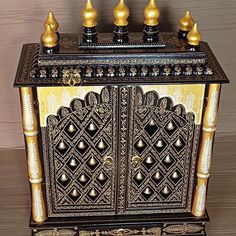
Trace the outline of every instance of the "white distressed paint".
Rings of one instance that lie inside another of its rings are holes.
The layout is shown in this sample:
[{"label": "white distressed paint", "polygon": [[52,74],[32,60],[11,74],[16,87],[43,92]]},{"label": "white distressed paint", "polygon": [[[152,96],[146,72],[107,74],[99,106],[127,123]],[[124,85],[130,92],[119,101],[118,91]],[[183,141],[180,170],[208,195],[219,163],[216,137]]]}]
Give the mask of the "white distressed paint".
[{"label": "white distressed paint", "polygon": [[201,185],[200,187],[199,185],[198,192],[198,199],[197,204],[196,211],[201,214],[204,210],[205,212],[205,208],[206,194],[206,187],[205,185]]},{"label": "white distressed paint", "polygon": [[194,104],[195,100],[194,102],[194,96],[192,92],[190,92],[186,97],[186,103],[185,101],[186,106],[186,110],[189,111],[193,111],[194,109]]},{"label": "white distressed paint", "polygon": [[36,148],[36,144],[34,142],[30,141],[28,144],[28,160],[29,168],[28,166],[29,170],[31,179],[38,179],[39,177],[39,164],[38,155],[37,157],[38,152]]},{"label": "white distressed paint", "polygon": [[39,189],[35,189],[33,190],[34,206],[34,211],[35,219],[33,219],[37,222],[42,222],[44,220],[43,217],[42,201],[41,191]]},{"label": "white distressed paint", "polygon": [[203,159],[201,163],[201,172],[204,174],[208,174],[210,170],[211,159],[212,155],[212,140],[209,138],[205,140],[203,146],[203,152],[202,150],[203,157],[202,157]]},{"label": "white distressed paint", "polygon": [[216,90],[212,92],[212,96],[210,98],[209,105],[210,103],[208,118],[208,126],[212,127],[215,126],[215,123],[217,115],[218,106],[219,92],[220,91]]},{"label": "white distressed paint", "polygon": [[31,101],[31,96],[28,94],[23,94],[22,98],[23,108],[23,112],[25,128],[27,130],[33,130],[34,128],[34,122],[33,109]]}]

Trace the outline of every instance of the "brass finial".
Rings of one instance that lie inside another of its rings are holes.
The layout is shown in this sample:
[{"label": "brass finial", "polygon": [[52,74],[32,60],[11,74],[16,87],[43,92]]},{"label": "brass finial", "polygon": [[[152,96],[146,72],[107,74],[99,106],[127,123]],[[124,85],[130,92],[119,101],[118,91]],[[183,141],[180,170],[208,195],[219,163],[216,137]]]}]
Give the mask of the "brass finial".
[{"label": "brass finial", "polygon": [[53,47],[57,46],[58,41],[58,37],[57,33],[53,30],[50,24],[46,24],[48,25],[45,25],[45,30],[43,34],[42,35],[41,39],[45,47],[49,48],[53,48]]},{"label": "brass finial", "polygon": [[48,14],[48,16],[45,22],[45,27],[49,24],[54,32],[57,32],[58,30],[59,25],[57,21],[54,16],[53,12],[51,10]]},{"label": "brass finial", "polygon": [[87,0],[86,6],[85,7],[82,12],[83,24],[84,28],[85,27],[91,28],[96,26],[97,24],[96,20],[97,16],[97,12],[95,8],[93,6],[91,0]]},{"label": "brass finial", "polygon": [[128,25],[128,21],[127,20],[129,16],[130,12],[129,13],[129,9],[125,3],[125,0],[120,0],[117,6],[115,7],[114,12],[114,17],[115,19],[114,24],[117,26],[126,26]]},{"label": "brass finial", "polygon": [[155,0],[150,0],[148,5],[146,7],[144,11],[144,15],[145,19],[144,24],[148,26],[157,26],[159,23],[160,11],[156,4]]},{"label": "brass finial", "polygon": [[180,20],[179,25],[180,30],[185,31],[191,31],[192,27],[193,27],[194,23],[193,19],[190,13],[190,11],[186,11],[186,12],[183,18]]},{"label": "brass finial", "polygon": [[198,29],[197,23],[195,23],[192,29],[188,34],[187,36],[188,42],[188,44],[194,46],[198,46],[202,38],[202,36]]}]

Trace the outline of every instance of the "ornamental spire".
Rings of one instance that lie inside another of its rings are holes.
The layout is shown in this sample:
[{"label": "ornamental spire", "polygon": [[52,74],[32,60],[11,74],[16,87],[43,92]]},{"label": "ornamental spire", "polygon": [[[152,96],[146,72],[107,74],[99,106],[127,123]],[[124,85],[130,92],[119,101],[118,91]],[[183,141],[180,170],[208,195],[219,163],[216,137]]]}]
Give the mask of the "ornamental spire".
[{"label": "ornamental spire", "polygon": [[159,23],[160,11],[156,4],[155,0],[150,0],[148,5],[146,7],[144,11],[144,15],[145,19],[144,24],[148,26],[157,26]]},{"label": "ornamental spire", "polygon": [[189,45],[193,46],[197,46],[199,45],[202,38],[202,36],[198,29],[198,27],[197,23],[195,23],[192,29],[188,34],[187,36],[188,42]]},{"label": "ornamental spire", "polygon": [[181,18],[179,22],[179,26],[180,30],[185,31],[191,31],[192,27],[193,27],[194,23],[193,19],[190,13],[190,11],[186,11],[186,12],[183,18]]},{"label": "ornamental spire", "polygon": [[45,27],[49,24],[53,31],[56,32],[58,31],[59,25],[52,11],[49,11],[48,16],[45,22]]},{"label": "ornamental spire", "polygon": [[41,37],[41,39],[43,43],[44,47],[49,48],[53,48],[57,46],[58,42],[58,35],[52,28],[50,24],[46,24],[48,25],[45,25],[45,30]]},{"label": "ornamental spire", "polygon": [[97,20],[96,22],[97,16],[97,12],[95,8],[94,8],[92,3],[91,0],[87,0],[86,5],[82,12],[83,24],[84,28],[85,27],[91,28],[96,26],[97,24]]},{"label": "ornamental spire", "polygon": [[115,20],[114,23],[117,26],[127,26],[128,24],[128,20],[127,20],[129,16],[130,12],[129,9],[125,3],[125,0],[120,0],[118,4],[115,8],[113,13],[114,15]]}]

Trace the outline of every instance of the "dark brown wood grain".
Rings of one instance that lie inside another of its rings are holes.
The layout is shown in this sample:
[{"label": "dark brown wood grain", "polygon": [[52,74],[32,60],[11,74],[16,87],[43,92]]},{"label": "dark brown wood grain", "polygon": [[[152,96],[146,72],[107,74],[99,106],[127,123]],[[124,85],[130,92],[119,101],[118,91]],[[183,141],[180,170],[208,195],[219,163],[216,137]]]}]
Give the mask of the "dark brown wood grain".
[{"label": "dark brown wood grain", "polygon": [[[18,90],[12,88],[22,44],[32,42],[39,42],[40,36],[43,30],[43,23],[49,10],[53,10],[60,25],[59,32],[81,32],[81,21],[80,12],[85,3],[85,0],[81,1],[70,0],[72,1],[54,0],[50,1],[40,0],[35,1],[27,0],[16,1],[16,0],[0,1],[0,8],[1,10],[0,19],[0,108],[1,113],[0,118],[0,148],[10,148],[23,147],[23,139],[21,125],[21,120]],[[222,66],[231,81],[231,85],[224,86],[221,104],[218,133],[221,136],[230,135],[236,132],[236,125],[234,118],[236,111],[235,101],[236,97],[236,83],[234,77],[236,73],[236,46],[235,42],[236,32],[236,13],[235,15],[236,4],[236,0],[208,0],[204,1],[188,0],[174,0],[170,1],[162,0],[157,1],[161,11],[160,27],[161,31],[177,31],[178,21],[182,16],[185,10],[191,10],[193,17],[198,23],[204,39],[209,43]],[[98,11],[98,32],[113,32],[113,20],[112,11],[118,0],[93,0],[94,4]],[[143,25],[143,10],[148,1],[146,0],[126,0],[131,12],[129,29],[132,31],[142,31]]]},{"label": "dark brown wood grain", "polygon": [[[232,236],[236,235],[236,181],[235,177],[236,171],[236,149],[235,151],[236,136],[230,136],[222,138],[216,138],[215,146],[209,191],[208,202],[207,206],[211,221],[207,226],[208,236]],[[24,150],[1,150],[0,153],[0,221],[0,236],[12,235],[17,236],[27,236],[31,234],[28,226],[30,211],[30,195],[27,177],[26,162]]]}]

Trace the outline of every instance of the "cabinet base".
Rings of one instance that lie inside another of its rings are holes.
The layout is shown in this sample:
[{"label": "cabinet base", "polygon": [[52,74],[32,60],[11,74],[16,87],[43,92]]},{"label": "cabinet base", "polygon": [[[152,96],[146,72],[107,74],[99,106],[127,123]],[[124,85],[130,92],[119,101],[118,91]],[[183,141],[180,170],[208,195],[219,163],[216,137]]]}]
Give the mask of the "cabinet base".
[{"label": "cabinet base", "polygon": [[32,233],[33,236],[104,236],[173,236],[179,236],[183,235],[192,236],[205,236],[205,226],[209,219],[207,214],[203,217],[195,217],[190,214],[167,214],[165,215],[152,215],[128,216],[101,217],[85,218],[62,218],[58,219],[52,218],[41,224],[36,223],[31,221]]}]

